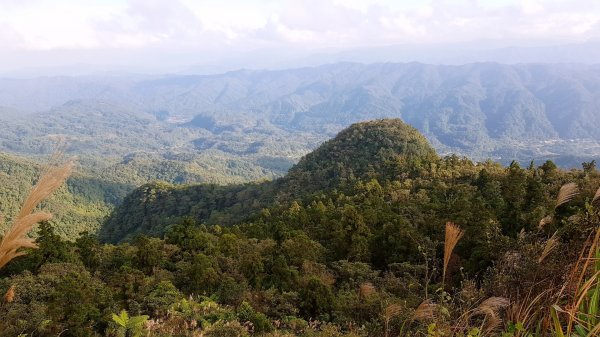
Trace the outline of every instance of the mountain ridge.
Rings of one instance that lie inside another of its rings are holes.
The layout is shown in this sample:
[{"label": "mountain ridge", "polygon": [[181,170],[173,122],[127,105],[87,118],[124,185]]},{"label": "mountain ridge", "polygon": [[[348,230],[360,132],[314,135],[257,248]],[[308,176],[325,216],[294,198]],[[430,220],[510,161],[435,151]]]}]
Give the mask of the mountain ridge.
[{"label": "mountain ridge", "polygon": [[350,189],[358,182],[377,178],[383,181],[424,174],[440,159],[424,137],[415,129],[398,119],[384,119],[354,124],[343,130],[335,137],[304,157],[283,177],[273,181],[223,186],[211,185],[194,185],[180,186],[157,182],[144,185],[127,196],[122,205],[116,208],[100,231],[100,237],[108,241],[119,241],[123,239],[130,239],[139,234],[160,236],[172,225],[189,216],[199,223],[230,225],[239,224],[257,214],[263,209],[280,203],[284,204],[296,200],[307,200],[324,191]]},{"label": "mountain ridge", "polygon": [[[0,106],[27,112],[22,118],[7,118],[7,132],[0,136],[0,149],[35,155],[44,150],[37,146],[20,145],[44,131],[46,119],[54,114],[56,123],[72,135],[74,152],[93,133],[100,135],[91,143],[85,144],[87,151],[100,152],[104,149],[103,139],[127,128],[127,119],[117,126],[101,121],[87,130],[84,116],[112,104],[116,111],[127,111],[132,122],[142,120],[152,125],[131,137],[123,136],[128,145],[118,155],[153,147],[162,155],[171,147],[186,154],[195,154],[210,150],[235,158],[244,157],[257,169],[261,169],[258,156],[266,155],[278,160],[288,158],[295,161],[326,139],[352,123],[380,118],[400,118],[423,133],[440,153],[466,155],[476,160],[491,158],[504,162],[554,159],[571,167],[600,156],[600,66],[575,64],[517,64],[477,63],[458,66],[414,63],[381,63],[375,64],[340,63],[313,67],[272,71],[243,70],[214,75],[57,78],[18,80],[0,79]],[[217,127],[205,129],[192,122],[204,117]],[[152,141],[158,137],[170,140],[159,146]],[[75,108],[81,113],[78,119],[68,118]],[[249,149],[243,144],[255,143],[256,147]],[[572,154],[577,159],[563,160]],[[280,176],[284,169],[272,173]],[[19,127],[20,133],[10,131]]]}]

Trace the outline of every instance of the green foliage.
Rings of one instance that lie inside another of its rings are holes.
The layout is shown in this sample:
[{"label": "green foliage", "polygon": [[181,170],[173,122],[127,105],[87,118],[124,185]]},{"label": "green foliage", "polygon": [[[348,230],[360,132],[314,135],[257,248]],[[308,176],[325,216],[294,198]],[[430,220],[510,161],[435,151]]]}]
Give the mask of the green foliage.
[{"label": "green foliage", "polygon": [[[53,222],[56,233],[65,238],[75,239],[81,231],[95,232],[99,229],[103,220],[110,212],[114,206],[118,202],[131,190],[133,186],[116,187],[107,181],[98,180],[80,172],[70,177],[64,186],[59,189],[55,194],[42,203],[42,207],[54,215]],[[26,160],[19,157],[0,153],[0,209],[0,213],[10,220],[16,215],[22,203],[35,181],[39,176],[43,167],[35,161]],[[6,228],[0,228],[1,232]],[[115,189],[120,191],[115,193]]]},{"label": "green foliage", "polygon": [[26,256],[9,265],[6,269],[1,272],[6,273],[15,273],[26,270],[37,272],[44,264],[51,263],[78,263],[79,260],[74,248],[66,242],[62,240],[60,236],[55,233],[55,227],[48,222],[44,222],[39,225],[37,232],[37,237],[36,242],[39,248],[30,250]]},{"label": "green foliage", "polygon": [[183,295],[171,281],[167,280],[163,280],[156,284],[144,298],[143,303],[144,311],[157,316],[166,316],[172,305],[182,299]]},{"label": "green foliage", "polygon": [[238,323],[224,323],[219,322],[219,323],[214,325],[209,328],[205,335],[208,337],[245,337],[249,335],[246,329]]},{"label": "green foliage", "polygon": [[241,322],[248,322],[252,323],[253,329],[256,333],[268,332],[274,329],[268,317],[265,314],[260,312],[256,312],[249,303],[244,301],[239,306],[237,309],[237,315]]},{"label": "green foliage", "polygon": [[213,224],[232,224],[240,221],[248,215],[249,211],[259,211],[268,201],[272,201],[273,196],[269,196],[270,183],[222,186],[212,185],[200,185],[180,186],[157,182],[145,185],[132,192],[115,211],[101,229],[100,237],[108,241],[119,241],[125,239],[132,239],[138,234],[143,234],[157,236],[164,234],[166,228],[170,225],[175,225],[190,217],[194,219]]},{"label": "green foliage", "polygon": [[[600,247],[597,242],[600,237],[600,231],[591,249],[596,250],[590,255],[592,258],[590,272],[588,278],[579,284],[575,298],[579,304],[575,312],[567,312],[557,305],[553,305],[550,309],[554,332],[557,336],[564,336],[571,335],[579,337],[589,337],[598,335],[600,332]],[[583,276],[585,276],[585,267]],[[560,318],[567,317],[564,320]]]},{"label": "green foliage", "polygon": [[339,133],[334,139],[326,142],[317,149],[301,159],[299,163],[293,167],[283,181],[290,193],[306,195],[323,189],[340,188],[356,179],[367,179],[379,176],[393,176],[397,174],[406,174],[415,175],[423,169],[429,169],[428,165],[437,160],[437,156],[424,137],[415,129],[397,119],[359,123],[355,124]]},{"label": "green foliage", "polygon": [[[44,319],[35,320],[35,315],[30,318],[37,327],[44,322],[44,331],[56,334],[64,330],[69,330],[69,335],[76,336],[88,336],[93,333],[94,329],[103,329],[107,323],[104,318],[112,303],[112,295],[104,283],[93,276],[81,266],[67,263],[53,264],[49,263],[42,266],[37,275],[26,272],[12,278],[9,283],[14,285],[18,295],[14,301],[8,307],[5,313],[6,317],[14,316],[17,312],[21,312],[23,318],[30,317],[27,312],[43,314]],[[12,324],[20,322],[16,320],[7,320],[1,319],[8,324],[8,332],[13,328]]]},{"label": "green foliage", "polygon": [[515,65],[480,63],[452,67],[412,63],[381,63],[373,64],[342,63],[311,68],[269,71],[240,71],[208,76],[128,76],[47,77],[34,79],[1,79],[0,118],[5,127],[0,137],[0,150],[31,154],[49,150],[48,135],[64,135],[70,142],[70,151],[88,161],[89,168],[100,164],[111,156],[108,170],[145,181],[159,179],[174,182],[237,182],[283,174],[295,160],[334,133],[354,122],[370,119],[399,117],[420,129],[442,153],[461,153],[477,159],[500,157],[504,162],[517,158],[527,162],[559,153],[557,160],[573,167],[598,156],[597,143],[583,139],[599,140],[597,108],[587,100],[598,96],[598,88],[590,84],[599,81],[594,65],[520,64]]},{"label": "green foliage", "polygon": [[330,315],[333,308],[334,298],[332,290],[328,285],[323,283],[322,280],[316,277],[311,277],[301,285],[300,291],[299,291],[301,303],[301,309],[307,317],[320,318],[326,315]]},{"label": "green foliage", "polygon": [[[564,171],[549,164],[523,169],[515,162],[507,168],[491,162],[477,163],[455,156],[439,158],[415,131],[396,120],[357,124],[302,161],[287,177],[272,182],[227,186],[205,185],[183,186],[153,182],[133,192],[111,216],[101,237],[117,243],[101,243],[95,235],[86,232],[70,242],[56,232],[59,222],[41,225],[36,241],[41,248],[11,262],[0,276],[0,295],[14,285],[14,299],[0,305],[0,337],[22,334],[76,336],[111,335],[190,336],[327,336],[438,335],[458,330],[464,336],[485,336],[487,331],[485,312],[479,307],[485,298],[527,293],[533,287],[554,286],[563,280],[590,231],[600,222],[600,215],[591,201],[600,183],[599,171]],[[454,221],[466,232],[450,257],[446,282],[442,284],[442,260],[444,252],[444,223]],[[577,182],[582,194],[556,211],[554,196],[566,182]],[[538,318],[511,317],[515,324],[504,329],[515,336],[537,329]],[[554,232],[561,254],[551,254],[541,264],[539,257]],[[595,287],[579,309],[588,315],[596,309],[598,291]],[[413,319],[419,305],[430,305],[432,314]],[[552,223],[539,227],[539,219],[552,213]]]},{"label": "green foliage", "polygon": [[142,334],[145,322],[148,320],[149,316],[145,315],[136,316],[130,317],[126,311],[122,310],[119,315],[115,314],[112,314],[112,319],[123,331],[125,336],[132,337],[138,337],[142,336]]}]

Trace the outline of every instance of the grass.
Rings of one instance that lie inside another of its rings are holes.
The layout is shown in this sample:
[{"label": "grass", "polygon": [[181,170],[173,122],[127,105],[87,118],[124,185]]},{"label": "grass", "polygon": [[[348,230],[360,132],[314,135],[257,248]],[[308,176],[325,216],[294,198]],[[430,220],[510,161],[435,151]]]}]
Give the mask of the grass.
[{"label": "grass", "polygon": [[576,282],[574,289],[576,289],[569,304],[563,308],[558,304],[554,304],[550,309],[550,313],[553,324],[553,329],[556,336],[576,336],[580,337],[589,336],[600,336],[600,228],[597,228],[591,243],[584,248],[575,268],[575,272],[564,288],[568,289],[570,285]]},{"label": "grass", "polygon": [[445,283],[446,274],[448,265],[453,251],[456,245],[463,236],[465,232],[459,227],[451,222],[446,222],[445,233],[444,252],[443,271],[443,283]]},{"label": "grass", "polygon": [[579,189],[576,183],[567,183],[560,188],[557,198],[555,208],[557,208],[573,200],[579,193]]},{"label": "grass", "polygon": [[538,260],[538,263],[542,263],[545,258],[558,246],[559,242],[557,234],[559,233],[555,232],[550,239],[548,239]]},{"label": "grass", "polygon": [[[594,229],[583,245],[577,259],[571,268],[566,268],[562,284],[553,284],[541,289],[534,289],[527,295],[509,307],[506,314],[509,322],[517,322],[522,326],[521,330],[510,336],[530,336],[585,337],[600,336],[600,224],[597,217],[600,204],[600,187],[589,204],[597,207],[588,209],[588,216],[595,214]],[[557,197],[555,209],[569,202],[580,193],[575,184],[571,183],[562,186]],[[559,243],[557,232],[545,244],[538,263],[542,263],[555,250]],[[546,217],[540,223],[540,228],[549,221]]]},{"label": "grass", "polygon": [[25,254],[22,248],[36,248],[37,246],[33,240],[27,236],[36,224],[48,220],[52,218],[52,214],[45,212],[35,211],[42,201],[48,197],[62,185],[71,174],[73,167],[73,163],[69,162],[62,165],[49,165],[41,175],[37,183],[33,188],[23,203],[20,211],[9,228],[4,234],[0,243],[0,269],[15,258]]},{"label": "grass", "polygon": [[[551,336],[566,337],[600,337],[600,212],[600,188],[589,203],[597,208],[587,210],[596,215],[595,227],[573,264],[565,266],[560,282],[546,282],[548,275],[539,275],[541,279],[535,278],[533,288],[509,301],[507,298],[494,296],[489,297],[470,308],[460,308],[459,303],[450,300],[436,304],[429,300],[423,301],[413,314],[412,321],[429,322],[427,336],[503,336],[518,337],[522,336],[533,337]],[[442,283],[444,285],[451,255],[464,234],[463,230],[452,222],[447,222],[445,230],[445,236]],[[544,262],[558,252],[560,241],[557,231],[542,246],[541,254],[536,260],[538,265],[555,262]],[[572,201],[580,192],[577,184],[569,183],[562,186],[557,196],[554,210]],[[547,224],[555,221],[551,214],[540,221],[540,231]],[[449,311],[458,311],[457,319],[452,319]],[[440,289],[444,295],[448,293]],[[504,333],[499,332],[504,327]]]}]

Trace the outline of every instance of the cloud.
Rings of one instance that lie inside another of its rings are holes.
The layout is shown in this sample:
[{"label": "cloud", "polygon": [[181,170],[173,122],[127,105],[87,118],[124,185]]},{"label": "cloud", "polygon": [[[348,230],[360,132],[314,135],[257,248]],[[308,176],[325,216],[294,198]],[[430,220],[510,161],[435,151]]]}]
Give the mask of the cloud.
[{"label": "cloud", "polygon": [[579,42],[600,38],[600,1],[578,0],[321,0],[224,0],[218,1],[176,0],[0,0],[0,49],[27,52],[67,50],[74,51],[96,51],[117,50],[123,53],[128,51],[144,54],[168,53],[209,54],[214,58],[264,49],[285,51],[294,50],[313,51],[404,44],[445,44],[487,40],[515,42],[544,41],[556,43]]},{"label": "cloud", "polygon": [[131,0],[125,9],[106,19],[94,20],[91,23],[97,38],[103,46],[112,48],[127,47],[137,48],[172,42],[189,42],[202,37],[204,30],[201,22],[188,7],[176,0],[172,0],[168,2],[157,0]]},{"label": "cloud", "polygon": [[161,45],[197,48],[206,44],[214,47],[243,46],[252,47],[252,44],[280,44],[283,49],[290,44],[301,44],[295,47],[324,47],[329,46],[352,47],[377,44],[404,43],[433,43],[475,40],[488,38],[503,39],[525,39],[529,38],[582,40],[588,37],[600,19],[600,4],[582,0],[478,1],[359,1],[317,0],[248,1],[232,0],[215,3],[186,0],[94,0],[87,1],[65,0],[3,0],[4,11],[0,12],[0,23],[11,32],[12,37],[2,36],[0,41],[16,48],[35,49],[70,48],[137,48]]},{"label": "cloud", "polygon": [[134,34],[138,34],[155,35],[161,37],[176,37],[188,35],[203,28],[200,21],[191,11],[191,10],[176,0],[167,2],[156,0],[131,0],[124,11],[113,16],[106,20],[99,20],[94,22],[94,26],[99,33],[113,34],[117,35]]},{"label": "cloud", "polygon": [[4,46],[3,48],[5,51],[10,50],[16,50],[21,48],[21,44],[24,38],[18,34],[14,29],[8,25],[4,24],[0,22],[0,45]]},{"label": "cloud", "polygon": [[6,9],[16,8],[25,6],[29,6],[36,3],[39,3],[39,0],[3,0],[2,3],[3,8]]}]

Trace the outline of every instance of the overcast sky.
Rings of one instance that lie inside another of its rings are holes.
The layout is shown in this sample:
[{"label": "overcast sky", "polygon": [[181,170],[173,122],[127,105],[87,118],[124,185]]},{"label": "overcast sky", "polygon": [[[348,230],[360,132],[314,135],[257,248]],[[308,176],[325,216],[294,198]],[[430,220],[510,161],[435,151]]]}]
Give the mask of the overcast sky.
[{"label": "overcast sky", "polygon": [[414,45],[428,45],[492,41],[500,46],[575,43],[600,40],[600,1],[592,0],[430,0],[288,0],[225,0],[215,1],[193,0],[0,0],[0,71],[76,64],[157,66],[174,69],[209,62],[217,63],[227,58],[260,57],[271,54],[300,56],[356,48],[405,44]]}]

